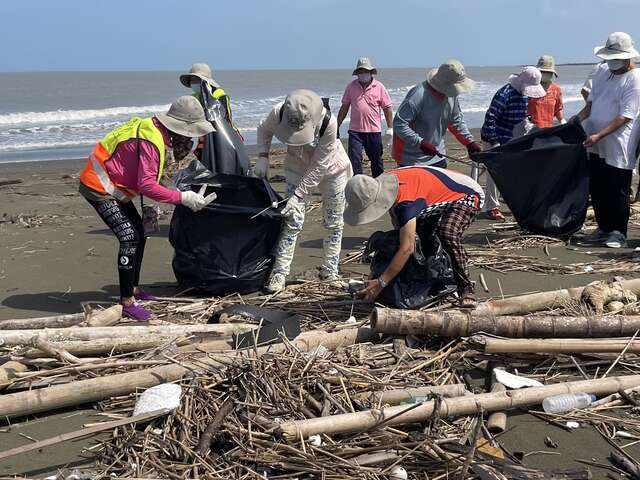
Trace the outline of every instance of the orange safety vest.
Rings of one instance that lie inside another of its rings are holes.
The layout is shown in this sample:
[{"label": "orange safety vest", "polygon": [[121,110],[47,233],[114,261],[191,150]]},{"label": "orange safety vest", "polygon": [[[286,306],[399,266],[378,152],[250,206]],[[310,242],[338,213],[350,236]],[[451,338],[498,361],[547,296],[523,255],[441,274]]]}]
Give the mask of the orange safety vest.
[{"label": "orange safety vest", "polygon": [[119,144],[134,138],[146,140],[156,146],[160,158],[157,181],[161,178],[164,166],[165,154],[164,139],[161,132],[154,124],[152,118],[141,119],[134,116],[130,121],[108,133],[104,138],[97,143],[80,175],[80,181],[86,186],[98,192],[111,195],[121,201],[125,202],[136,196],[136,192],[122,185],[114,183],[109,176],[105,165],[117,148]]}]

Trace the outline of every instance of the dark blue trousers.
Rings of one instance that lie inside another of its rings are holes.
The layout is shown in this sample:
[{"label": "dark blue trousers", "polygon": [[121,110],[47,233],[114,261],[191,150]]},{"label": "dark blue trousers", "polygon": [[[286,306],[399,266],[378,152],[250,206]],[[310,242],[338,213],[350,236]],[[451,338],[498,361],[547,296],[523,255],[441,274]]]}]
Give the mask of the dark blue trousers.
[{"label": "dark blue trousers", "polygon": [[368,133],[349,131],[348,153],[353,169],[354,174],[363,174],[362,165],[363,149],[371,163],[371,173],[373,177],[376,177],[384,172],[382,156],[383,152],[382,135],[380,132]]}]

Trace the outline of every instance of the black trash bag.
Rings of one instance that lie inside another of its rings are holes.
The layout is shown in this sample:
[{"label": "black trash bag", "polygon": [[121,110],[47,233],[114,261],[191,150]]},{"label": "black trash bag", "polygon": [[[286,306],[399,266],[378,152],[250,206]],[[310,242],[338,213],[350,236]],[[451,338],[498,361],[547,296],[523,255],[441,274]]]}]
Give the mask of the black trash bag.
[{"label": "black trash bag", "polygon": [[[178,283],[183,287],[196,287],[212,295],[222,295],[236,292],[244,294],[260,290],[266,281],[274,260],[273,253],[283,225],[283,219],[278,208],[265,209],[281,199],[266,181],[258,178],[234,175],[207,173],[203,166],[194,161],[179,175],[176,183],[181,190],[191,189],[198,192],[201,185],[207,184],[206,195],[216,191],[217,198],[200,212],[194,212],[181,205],[176,206],[170,224],[169,240],[175,251],[172,266]],[[261,212],[256,218],[250,218]]]},{"label": "black trash bag", "polygon": [[[439,218],[438,216],[418,221],[415,251],[399,275],[383,289],[376,301],[389,307],[404,309],[416,309],[434,304],[443,298],[455,292],[457,288],[449,255],[444,250],[435,230]],[[374,233],[368,240],[365,250],[365,257],[370,258],[371,278],[376,278],[382,274],[388,266],[399,247],[399,230],[385,232],[379,231]]]},{"label": "black trash bag", "polygon": [[224,109],[224,105],[218,100],[212,97],[207,83],[202,81],[200,97],[207,117],[217,131],[205,135],[203,148],[199,153],[199,159],[204,166],[213,173],[219,173],[239,175],[247,175],[250,163],[242,138],[231,124]]},{"label": "black trash bag", "polygon": [[572,233],[580,229],[586,217],[589,193],[589,179],[586,150],[582,145],[586,135],[580,123],[573,121],[567,124],[545,129],[537,129],[527,135],[520,137],[490,151],[473,154],[472,159],[477,162],[483,163],[493,178],[505,202],[522,228],[542,235],[563,235]]}]

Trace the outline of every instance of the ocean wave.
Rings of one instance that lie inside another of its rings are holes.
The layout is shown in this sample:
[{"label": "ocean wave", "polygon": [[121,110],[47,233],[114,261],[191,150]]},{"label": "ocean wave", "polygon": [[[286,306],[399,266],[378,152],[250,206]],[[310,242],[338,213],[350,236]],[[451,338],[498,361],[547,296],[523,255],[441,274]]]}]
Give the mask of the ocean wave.
[{"label": "ocean wave", "polygon": [[88,120],[107,117],[154,113],[165,111],[169,108],[168,104],[164,105],[130,106],[101,109],[73,110],[61,110],[42,112],[20,112],[4,114],[0,114],[0,125],[19,125],[57,123]]},{"label": "ocean wave", "polygon": [[85,139],[87,140],[50,141],[15,143],[0,145],[0,152],[7,152],[27,150],[39,150],[86,146],[95,144],[97,140]]}]

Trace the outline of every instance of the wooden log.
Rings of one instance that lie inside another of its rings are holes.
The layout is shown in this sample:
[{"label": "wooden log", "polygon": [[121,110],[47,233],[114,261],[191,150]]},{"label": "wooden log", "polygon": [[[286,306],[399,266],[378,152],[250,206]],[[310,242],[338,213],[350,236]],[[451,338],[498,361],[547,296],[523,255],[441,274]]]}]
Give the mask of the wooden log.
[{"label": "wooden log", "polygon": [[585,353],[620,353],[628,344],[627,353],[640,353],[640,340],[633,340],[630,345],[631,338],[607,338],[591,339],[573,338],[519,339],[510,339],[496,338],[479,335],[475,335],[468,341],[472,346],[486,353],[560,353],[564,354]]},{"label": "wooden log", "polygon": [[0,330],[40,329],[45,328],[62,328],[77,325],[85,321],[85,313],[75,313],[71,314],[43,317],[23,319],[14,319],[0,320]]},{"label": "wooden log", "polygon": [[[77,381],[61,385],[55,385],[44,388],[10,394],[0,395],[0,418],[20,416],[102,400],[114,396],[127,395],[139,389],[145,389],[163,383],[175,381],[194,370],[199,370],[206,366],[221,368],[234,363],[238,357],[250,357],[287,348],[283,344],[222,353],[211,353],[196,359],[191,363],[168,365],[147,369]],[[367,328],[353,329],[321,334],[317,331],[303,333],[290,343],[295,347],[305,352],[321,345],[330,350],[347,345],[349,341],[354,342],[371,340],[371,330]],[[202,352],[208,352],[205,344],[203,344]],[[212,342],[219,349],[219,342]],[[110,327],[114,329],[121,327]]]},{"label": "wooden log", "polygon": [[431,395],[440,395],[446,397],[455,397],[464,395],[467,391],[464,384],[451,384],[453,385],[431,386],[391,390],[374,392],[365,392],[354,395],[358,400],[369,402],[370,404],[391,405],[395,405],[422,397],[427,397]]},{"label": "wooden log", "polygon": [[599,317],[519,316],[479,316],[474,313],[451,311],[429,312],[380,308],[375,308],[371,315],[371,326],[376,333],[393,334],[436,335],[447,337],[467,337],[481,332],[509,338],[568,338],[575,337],[592,338],[632,336],[640,328],[640,316],[611,315]]},{"label": "wooden log", "polygon": [[544,398],[557,394],[582,392],[598,395],[604,395],[640,385],[640,374],[601,379],[560,383],[547,386],[497,392],[443,399],[437,402],[431,401],[409,406],[402,405],[386,408],[382,410],[376,409],[304,420],[288,421],[280,425],[279,432],[288,440],[295,440],[317,434],[333,435],[359,432],[396,425],[424,422],[435,416],[439,418],[474,415],[481,411],[489,412],[500,411],[540,404]]},{"label": "wooden log", "polygon": [[8,361],[1,365],[0,366],[0,391],[4,389],[17,375],[19,373],[25,372],[29,369],[27,366],[19,362],[15,361]]},{"label": "wooden log", "polygon": [[98,310],[91,313],[87,318],[86,322],[89,327],[111,326],[117,324],[122,318],[122,305],[117,304],[103,310]]},{"label": "wooden log", "polygon": [[[503,299],[493,299],[480,303],[474,311],[475,315],[520,315],[549,309],[554,307],[561,306],[570,301],[580,300],[583,291],[585,287],[570,288],[524,295]],[[620,282],[625,290],[628,290],[640,296],[640,279],[632,279],[630,280],[624,280]]]},{"label": "wooden log", "polygon": [[45,355],[56,358],[60,360],[65,363],[76,364],[82,363],[82,361],[62,348],[55,347],[49,342],[39,337],[33,336],[31,344],[37,349],[44,353]]},{"label": "wooden log", "polygon": [[[507,422],[507,416],[505,412],[497,411],[493,412],[488,416],[486,424],[487,429],[493,434],[501,433],[505,431]],[[504,392],[506,389],[506,387],[500,383],[495,382],[492,384],[491,393]]]},{"label": "wooden log", "polygon": [[175,325],[168,325],[146,326],[142,325],[134,326],[92,327],[61,328],[37,330],[12,330],[0,331],[0,345],[9,346],[28,344],[34,336],[50,341],[81,340],[91,340],[103,338],[127,338],[139,336],[157,335],[162,337],[173,336],[182,336],[196,334],[204,334],[221,337],[229,337],[234,333],[253,329],[256,325],[246,324],[197,324]]}]

